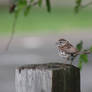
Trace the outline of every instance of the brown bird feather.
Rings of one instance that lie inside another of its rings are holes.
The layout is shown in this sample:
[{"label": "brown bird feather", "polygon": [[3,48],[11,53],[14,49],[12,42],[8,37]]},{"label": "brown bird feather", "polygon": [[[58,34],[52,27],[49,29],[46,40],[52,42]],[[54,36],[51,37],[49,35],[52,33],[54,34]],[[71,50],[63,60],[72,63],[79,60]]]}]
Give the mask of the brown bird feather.
[{"label": "brown bird feather", "polygon": [[59,49],[63,51],[68,54],[74,54],[78,52],[78,51],[74,46],[69,43],[67,43],[63,46],[59,46]]}]

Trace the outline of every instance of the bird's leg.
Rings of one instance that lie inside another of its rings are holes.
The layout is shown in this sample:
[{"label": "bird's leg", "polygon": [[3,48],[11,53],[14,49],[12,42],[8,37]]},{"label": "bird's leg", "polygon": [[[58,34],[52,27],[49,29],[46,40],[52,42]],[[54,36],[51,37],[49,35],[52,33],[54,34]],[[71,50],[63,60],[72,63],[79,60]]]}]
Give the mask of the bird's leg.
[{"label": "bird's leg", "polygon": [[71,66],[73,62],[73,61],[72,59],[71,62]]},{"label": "bird's leg", "polygon": [[66,70],[67,59],[65,57],[64,63],[65,61],[64,66],[64,70]]},{"label": "bird's leg", "polygon": [[70,60],[70,55],[65,59],[68,61]]},{"label": "bird's leg", "polygon": [[66,57],[64,61],[64,65],[66,68],[67,61]]},{"label": "bird's leg", "polygon": [[71,66],[74,60],[74,56],[72,56],[71,59]]},{"label": "bird's leg", "polygon": [[67,59],[65,59],[65,66],[67,63]]},{"label": "bird's leg", "polygon": [[67,62],[68,60],[72,63],[70,63],[72,66],[73,61],[74,60],[69,57],[71,57],[70,54],[67,58]]}]

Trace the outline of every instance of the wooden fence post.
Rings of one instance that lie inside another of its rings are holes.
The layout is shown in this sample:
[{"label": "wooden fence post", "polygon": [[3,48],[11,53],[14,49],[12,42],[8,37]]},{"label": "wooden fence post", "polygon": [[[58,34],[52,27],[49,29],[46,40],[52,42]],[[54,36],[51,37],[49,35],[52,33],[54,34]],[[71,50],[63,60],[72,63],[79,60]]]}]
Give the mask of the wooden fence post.
[{"label": "wooden fence post", "polygon": [[80,92],[80,69],[72,65],[65,64],[67,65],[60,63],[50,63],[46,64],[35,64],[22,66],[16,69],[16,92]]}]

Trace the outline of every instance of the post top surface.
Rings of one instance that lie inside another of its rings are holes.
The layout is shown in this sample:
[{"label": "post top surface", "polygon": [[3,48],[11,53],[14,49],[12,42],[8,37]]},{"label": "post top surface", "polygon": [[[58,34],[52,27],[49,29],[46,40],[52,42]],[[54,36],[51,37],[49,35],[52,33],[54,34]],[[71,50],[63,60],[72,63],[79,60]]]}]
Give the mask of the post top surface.
[{"label": "post top surface", "polygon": [[47,70],[51,70],[64,69],[71,68],[80,69],[75,66],[69,64],[57,63],[46,63],[44,64],[34,64],[24,65],[17,68],[17,69],[22,70],[27,69],[31,69],[35,70],[36,69],[45,70],[49,69]]}]

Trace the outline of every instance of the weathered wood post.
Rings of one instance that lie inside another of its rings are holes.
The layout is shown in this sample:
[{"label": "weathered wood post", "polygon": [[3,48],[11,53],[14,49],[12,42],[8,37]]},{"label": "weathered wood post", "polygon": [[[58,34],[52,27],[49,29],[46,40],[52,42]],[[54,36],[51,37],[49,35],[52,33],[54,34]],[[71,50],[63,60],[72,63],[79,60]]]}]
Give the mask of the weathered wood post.
[{"label": "weathered wood post", "polygon": [[22,66],[16,69],[16,92],[80,92],[80,70],[76,67],[72,65],[68,65],[67,63],[67,65],[59,63],[50,63],[46,64],[42,64],[28,65]]}]

